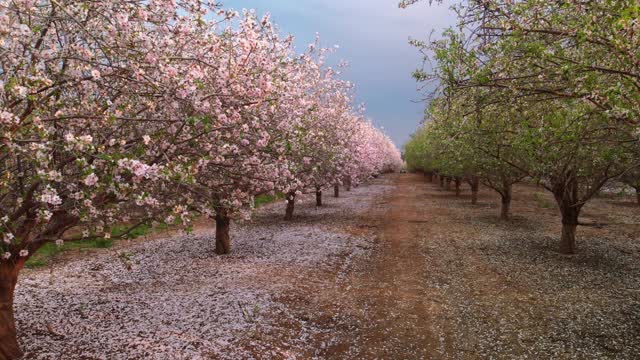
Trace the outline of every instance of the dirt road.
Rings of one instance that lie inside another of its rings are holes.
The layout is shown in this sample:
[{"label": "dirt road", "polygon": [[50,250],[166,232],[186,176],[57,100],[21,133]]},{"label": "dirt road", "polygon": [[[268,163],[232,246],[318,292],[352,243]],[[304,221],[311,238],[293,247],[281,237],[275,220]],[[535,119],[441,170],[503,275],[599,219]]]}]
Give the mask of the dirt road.
[{"label": "dirt road", "polygon": [[585,210],[585,216],[618,224],[616,229],[581,229],[579,254],[570,258],[555,252],[555,241],[559,230],[554,207],[547,206],[551,199],[544,191],[529,185],[516,187],[512,221],[504,222],[497,219],[499,199],[485,188],[477,205],[471,205],[468,191],[457,199],[454,193],[427,182],[421,175],[389,175],[385,180],[394,186],[356,224],[377,238],[374,253],[353,267],[346,279],[314,290],[303,302],[291,306],[291,311],[300,313],[324,334],[302,356],[335,359],[503,359],[524,358],[633,359],[640,351],[640,271],[638,235],[640,211],[628,207],[624,201],[597,200]]},{"label": "dirt road", "polygon": [[[347,295],[352,297],[353,305],[362,313],[364,325],[352,334],[351,346],[345,348],[348,354],[355,357],[374,358],[424,358],[439,353],[444,353],[447,347],[443,335],[446,331],[446,323],[443,308],[442,291],[432,286],[425,280],[431,276],[425,257],[425,248],[420,240],[430,236],[430,224],[434,221],[426,206],[428,190],[420,176],[393,176],[395,189],[382,199],[380,204],[384,210],[371,214],[372,224],[378,231],[378,248],[367,269],[350,279]],[[339,350],[332,356],[341,357]]]}]

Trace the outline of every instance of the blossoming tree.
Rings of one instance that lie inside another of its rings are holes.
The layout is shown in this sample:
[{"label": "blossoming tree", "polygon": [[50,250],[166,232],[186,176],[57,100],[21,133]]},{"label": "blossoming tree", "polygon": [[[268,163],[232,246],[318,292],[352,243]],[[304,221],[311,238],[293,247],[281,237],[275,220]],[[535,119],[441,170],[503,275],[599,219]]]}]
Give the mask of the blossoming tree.
[{"label": "blossoming tree", "polygon": [[[294,55],[291,38],[280,38],[267,18],[259,19],[251,12],[222,11],[216,4],[198,0],[115,0],[92,2],[65,0],[19,0],[0,3],[0,175],[0,358],[14,359],[20,356],[13,313],[13,295],[19,273],[29,257],[47,242],[79,241],[95,237],[110,237],[113,224],[135,226],[153,221],[187,225],[193,216],[200,214],[216,218],[216,252],[230,252],[229,225],[231,217],[248,216],[253,196],[278,189],[289,191],[301,179],[310,184],[337,177],[354,142],[340,141],[335,150],[325,144],[360,125],[348,120],[351,112],[346,86],[311,57]],[[298,164],[311,163],[291,150],[305,148],[322,151],[314,177],[303,177],[291,171]],[[388,144],[385,151],[394,152],[395,148]]]},{"label": "blossoming tree", "polygon": [[0,11],[0,124],[2,129],[0,151],[2,174],[0,193],[0,232],[3,239],[0,272],[0,353],[5,358],[16,358],[21,354],[16,341],[12,306],[14,290],[19,272],[28,258],[45,243],[110,236],[109,226],[116,223],[135,225],[174,210],[183,216],[182,207],[174,198],[158,198],[165,190],[166,182],[174,177],[172,161],[197,130],[184,114],[183,90],[175,78],[181,50],[209,29],[200,19],[215,6],[196,1],[113,1],[102,2],[48,1],[39,2],[25,1],[3,2]]}]

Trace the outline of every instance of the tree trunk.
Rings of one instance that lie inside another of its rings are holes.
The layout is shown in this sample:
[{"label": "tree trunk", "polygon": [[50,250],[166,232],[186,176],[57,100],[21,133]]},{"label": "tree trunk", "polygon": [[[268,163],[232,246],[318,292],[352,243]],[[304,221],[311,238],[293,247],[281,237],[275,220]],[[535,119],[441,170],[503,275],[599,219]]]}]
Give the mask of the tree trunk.
[{"label": "tree trunk", "polygon": [[445,190],[450,191],[451,189],[451,183],[452,181],[451,177],[446,177],[445,186],[446,184]]},{"label": "tree trunk", "polygon": [[472,176],[470,181],[471,195],[471,201],[473,205],[477,204],[479,187],[479,178],[476,176]]},{"label": "tree trunk", "polygon": [[559,251],[564,254],[575,254],[576,250],[576,235],[580,210],[580,207],[572,206],[575,202],[573,200],[566,196],[561,198],[559,204],[562,220],[562,231]]},{"label": "tree trunk", "polygon": [[346,191],[351,191],[352,185],[352,183],[351,178],[347,178],[345,181],[345,185]]},{"label": "tree trunk", "polygon": [[340,192],[340,188],[339,184],[335,184],[334,187],[334,196],[335,198],[339,198]]},{"label": "tree trunk", "polygon": [[18,277],[18,273],[22,266],[25,260],[19,259],[17,265],[10,261],[3,261],[0,265],[0,359],[5,359],[9,360],[21,358],[23,354],[19,347],[17,337],[13,306],[14,292]]},{"label": "tree trunk", "polygon": [[440,176],[439,177],[440,187],[444,187],[444,177]]},{"label": "tree trunk", "polygon": [[316,187],[316,205],[317,207],[321,207],[322,205],[322,192],[320,187]]},{"label": "tree trunk", "polygon": [[461,181],[459,177],[456,177],[455,180],[455,189],[456,197],[458,197],[460,196],[461,188],[460,190]]},{"label": "tree trunk", "polygon": [[295,205],[295,193],[288,193],[286,199],[287,203],[285,216],[285,220],[292,220],[293,218],[294,209]]},{"label": "tree trunk", "polygon": [[428,175],[428,182],[432,183],[433,181],[433,173],[429,172]]},{"label": "tree trunk", "polygon": [[512,184],[506,181],[503,182],[503,187],[501,195],[501,219],[506,220],[510,219],[510,206],[512,198]]},{"label": "tree trunk", "polygon": [[554,196],[561,213],[562,219],[562,231],[559,251],[564,254],[575,254],[576,250],[576,233],[580,211],[583,205],[577,205],[582,202],[579,201],[578,180],[574,172],[568,172],[564,178],[557,179],[552,188]]},{"label": "tree trunk", "polygon": [[216,219],[216,245],[215,250],[216,254],[220,255],[229,254],[231,251],[231,242],[229,233],[230,227],[230,219],[225,211],[220,211],[216,213],[215,221]]},{"label": "tree trunk", "polygon": [[575,223],[565,223],[565,219],[563,217],[562,232],[561,243],[560,248],[560,252],[564,254],[575,254],[576,248],[576,242],[575,242],[577,226],[577,219]]},{"label": "tree trunk", "polygon": [[504,220],[508,220],[510,216],[510,199],[506,198],[507,197],[502,197],[501,202],[501,219]]},{"label": "tree trunk", "polygon": [[637,203],[640,207],[640,187],[638,188],[636,188],[636,195],[637,199]]},{"label": "tree trunk", "polygon": [[564,254],[575,254],[576,250],[576,233],[580,209],[579,207],[571,206],[573,202],[571,201],[567,201],[566,197],[561,205],[560,203],[562,219],[562,231],[560,247],[559,251]]}]

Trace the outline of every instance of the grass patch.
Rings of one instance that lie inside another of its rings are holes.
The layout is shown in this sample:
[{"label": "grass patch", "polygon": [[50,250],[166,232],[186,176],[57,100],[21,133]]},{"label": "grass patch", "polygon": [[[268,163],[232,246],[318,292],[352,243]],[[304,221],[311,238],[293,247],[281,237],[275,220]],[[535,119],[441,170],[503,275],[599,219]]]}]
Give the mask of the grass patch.
[{"label": "grass patch", "polygon": [[273,202],[282,199],[284,199],[284,194],[280,193],[277,193],[273,195],[267,194],[260,195],[255,197],[255,208],[257,208]]},{"label": "grass patch", "polygon": [[550,201],[548,199],[544,198],[543,194],[535,192],[533,195],[534,198],[540,207],[547,209],[555,207],[554,206],[554,204]]},{"label": "grass patch", "polygon": [[[92,249],[102,249],[111,248],[114,243],[114,239],[97,238],[89,240],[69,242],[65,242],[62,246],[58,246],[54,243],[47,243],[40,248],[24,265],[28,268],[36,268],[48,265],[56,255],[66,251],[88,251]],[[154,228],[148,224],[143,224],[134,229],[127,234],[123,236],[128,227],[124,225],[112,227],[111,233],[113,238],[119,238],[134,239],[138,237],[146,235],[152,232],[165,230],[169,227],[164,223]]]}]

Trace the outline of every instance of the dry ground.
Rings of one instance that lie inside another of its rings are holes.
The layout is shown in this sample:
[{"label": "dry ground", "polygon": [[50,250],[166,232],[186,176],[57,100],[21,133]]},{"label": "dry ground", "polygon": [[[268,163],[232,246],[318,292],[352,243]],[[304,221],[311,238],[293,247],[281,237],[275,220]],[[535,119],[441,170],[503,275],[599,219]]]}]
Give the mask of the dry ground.
[{"label": "dry ground", "polygon": [[[582,221],[604,226],[579,228],[578,255],[566,257],[555,252],[560,228],[553,200],[543,189],[530,185],[515,186],[512,221],[500,222],[497,196],[482,188],[479,205],[471,205],[467,191],[459,198],[414,174],[388,175],[337,199],[326,199],[327,206],[317,210],[309,199],[297,209],[299,216],[291,224],[280,221],[283,204],[274,204],[261,210],[254,221],[234,228],[235,254],[221,258],[210,254],[210,228],[193,236],[152,240],[60,264],[52,273],[42,270],[27,272],[19,285],[16,305],[23,346],[32,359],[125,359],[132,358],[171,359],[257,358],[262,359],[514,359],[634,359],[640,352],[640,211],[629,198],[604,197],[596,199],[585,208]],[[132,270],[122,265],[129,260]]]},{"label": "dry ground", "polygon": [[588,227],[579,229],[579,255],[567,257],[555,252],[560,228],[552,197],[539,188],[529,185],[516,186],[514,191],[513,220],[505,222],[498,220],[499,198],[484,188],[478,205],[471,205],[467,192],[459,198],[416,175],[393,175],[386,179],[396,187],[362,218],[362,226],[377,234],[376,251],[340,285],[316,290],[307,298],[297,295],[298,302],[289,302],[289,311],[311,319],[312,325],[323,329],[327,335],[320,352],[316,347],[304,355],[323,358],[434,359],[518,358],[545,359],[570,359],[637,358],[640,350],[640,210],[628,199],[597,198],[584,210],[583,222],[606,224],[602,228]]}]

